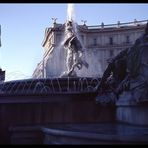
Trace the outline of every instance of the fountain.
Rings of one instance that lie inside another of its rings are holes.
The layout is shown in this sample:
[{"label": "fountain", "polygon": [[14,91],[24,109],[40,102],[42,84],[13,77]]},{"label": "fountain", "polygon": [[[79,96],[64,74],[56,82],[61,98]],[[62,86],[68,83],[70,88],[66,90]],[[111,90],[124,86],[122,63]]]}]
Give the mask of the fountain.
[{"label": "fountain", "polygon": [[[141,61],[139,77],[132,77],[130,83],[133,84],[139,84],[132,87],[126,88],[123,82],[127,82],[127,78],[131,78],[127,74],[125,68],[132,72],[131,63],[133,55],[137,55],[136,53],[132,54],[134,50],[129,50],[132,52],[127,52],[127,49],[119,54],[111,61],[102,78],[97,78],[77,77],[76,68],[81,70],[82,66],[89,67],[88,63],[83,58],[83,54],[85,51],[83,45],[79,39],[77,28],[74,17],[74,12],[73,5],[68,4],[68,16],[65,28],[65,37],[63,43],[63,45],[67,52],[66,62],[67,70],[57,78],[31,79],[11,81],[0,83],[0,119],[1,123],[0,128],[0,143],[6,144],[107,144],[148,143],[148,122],[146,117],[147,109],[136,104],[137,106],[133,108],[130,103],[134,104],[137,98],[132,99],[131,94],[138,92],[138,96],[147,90],[147,81],[141,85],[142,78],[147,78],[147,63],[145,63],[146,59],[142,62],[142,57],[146,57],[147,53],[145,49],[147,49],[147,31],[144,37],[137,41],[139,43],[136,49],[144,51],[140,54],[139,61]],[[130,117],[130,111],[138,115],[138,119]],[[125,59],[120,60],[123,55],[128,55],[128,61],[124,61]],[[122,62],[124,63],[129,62],[128,69],[125,64],[120,68]],[[143,118],[144,122],[138,122],[139,116]],[[131,123],[132,125],[121,124],[120,122]],[[143,100],[143,98],[138,97],[138,100]],[[115,66],[114,72],[112,66]],[[125,73],[121,73],[122,69]],[[118,91],[114,91],[116,87]],[[127,106],[125,108],[125,101]],[[143,94],[147,97],[146,93]],[[113,75],[109,75],[113,72]],[[147,127],[143,127],[144,124]]]},{"label": "fountain", "polygon": [[[77,94],[80,93],[91,93],[89,92],[95,93],[97,87],[99,83],[99,78],[91,78],[77,77],[75,70],[76,66],[79,70],[81,70],[83,65],[88,68],[88,64],[83,58],[84,48],[79,38],[77,29],[77,25],[75,21],[74,10],[74,5],[72,4],[68,4],[67,15],[67,22],[65,26],[65,35],[63,43],[62,43],[67,52],[66,61],[67,71],[66,71],[58,78],[38,79],[18,80],[14,81],[6,82],[0,85],[0,95],[9,95],[7,94],[14,95],[12,94],[18,95],[37,94],[35,95],[42,94],[40,95],[49,94],[55,94],[60,93],[64,95],[64,94],[73,93]],[[56,19],[52,18],[55,23]]]}]

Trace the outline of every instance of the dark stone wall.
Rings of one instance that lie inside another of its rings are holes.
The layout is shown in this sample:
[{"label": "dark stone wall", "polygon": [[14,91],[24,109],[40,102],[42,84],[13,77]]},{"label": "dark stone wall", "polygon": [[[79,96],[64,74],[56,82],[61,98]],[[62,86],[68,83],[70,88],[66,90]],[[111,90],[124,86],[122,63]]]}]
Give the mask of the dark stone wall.
[{"label": "dark stone wall", "polygon": [[[38,125],[47,125],[50,123],[91,123],[110,122],[114,122],[115,120],[115,107],[102,107],[96,104],[94,99],[90,96],[91,97],[84,97],[84,99],[81,95],[81,98],[76,96],[72,100],[69,96],[69,100],[65,101],[61,101],[62,99],[64,100],[64,96],[62,97],[59,96],[56,100],[57,101],[50,101],[53,99],[49,96],[46,96],[46,101],[39,101],[38,102],[39,98],[34,96],[32,103],[28,96],[24,97],[19,96],[14,98],[10,96],[4,98],[0,98],[0,144],[9,144],[10,142],[10,134],[9,128],[15,126],[23,126],[29,125],[33,126]],[[40,96],[40,99],[43,100],[42,96]],[[35,98],[37,98],[37,101],[35,101]],[[8,101],[3,101],[1,100],[6,100]]]}]

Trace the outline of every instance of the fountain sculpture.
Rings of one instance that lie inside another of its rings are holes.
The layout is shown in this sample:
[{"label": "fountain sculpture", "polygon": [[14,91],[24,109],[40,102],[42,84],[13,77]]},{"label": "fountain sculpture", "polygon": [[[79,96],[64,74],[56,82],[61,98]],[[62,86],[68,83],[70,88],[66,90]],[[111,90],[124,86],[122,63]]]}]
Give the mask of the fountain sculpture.
[{"label": "fountain sculpture", "polygon": [[[25,144],[59,144],[66,144],[70,142],[74,144],[81,143],[102,143],[136,143],[137,141],[140,143],[148,143],[147,133],[148,129],[144,127],[140,129],[141,134],[135,127],[128,127],[124,125],[121,125],[117,122],[120,121],[134,124],[148,125],[147,114],[148,109],[138,106],[134,107],[134,117],[136,113],[137,117],[133,120],[133,115],[129,116],[132,111],[130,104],[148,101],[148,23],[146,28],[145,33],[141,38],[137,39],[133,46],[122,51],[114,58],[109,61],[109,64],[100,81],[100,78],[92,78],[78,77],[75,68],[82,69],[82,65],[88,67],[88,63],[83,58],[84,49],[78,36],[75,22],[72,16],[73,12],[71,8],[70,10],[65,28],[65,39],[63,43],[64,47],[67,51],[67,70],[62,74],[60,78],[34,79],[10,81],[0,83],[0,119],[1,123],[0,128],[0,143]],[[123,108],[124,102],[129,102],[128,107]],[[125,115],[122,114],[126,111],[127,119]],[[106,107],[102,106],[107,104],[110,105]],[[139,116],[144,119],[139,120]],[[83,123],[81,125],[75,123]]]},{"label": "fountain sculpture", "polygon": [[67,52],[67,58],[66,62],[67,66],[67,71],[64,72],[61,77],[76,77],[77,75],[75,71],[76,66],[79,70],[82,69],[83,64],[87,69],[89,65],[88,64],[83,58],[82,60],[83,56],[84,50],[80,40],[79,41],[77,30],[77,26],[75,22],[74,23],[74,18],[72,17],[72,13],[73,7],[70,6],[72,5],[67,5],[69,6],[68,9],[69,10],[68,13],[69,17],[67,18],[69,19],[66,24],[65,27],[65,37],[63,45]]},{"label": "fountain sculpture", "polygon": [[[129,101],[133,103],[139,103],[144,101],[148,102],[148,58],[147,60],[148,52],[148,22],[146,27],[145,32],[141,37],[136,40],[134,45],[130,48],[128,48],[119,53],[115,58],[111,60],[105,72],[104,73],[100,83],[98,87],[98,90],[100,94],[100,96],[98,96],[96,100],[101,103],[102,102],[114,103],[122,101]],[[111,76],[111,72],[113,73]]]}]

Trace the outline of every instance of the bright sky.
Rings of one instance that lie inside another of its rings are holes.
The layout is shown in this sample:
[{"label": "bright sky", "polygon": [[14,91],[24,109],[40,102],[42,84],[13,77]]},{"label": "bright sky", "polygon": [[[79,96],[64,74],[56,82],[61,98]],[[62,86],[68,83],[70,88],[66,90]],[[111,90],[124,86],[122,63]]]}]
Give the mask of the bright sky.
[{"label": "bright sky", "polygon": [[[37,65],[42,59],[44,50],[42,46],[42,42],[44,37],[45,27],[51,27],[52,23],[52,18],[58,18],[57,23],[61,23],[64,24],[66,20],[67,16],[67,3],[57,4],[40,4],[42,3],[37,4],[33,4],[0,4],[0,17],[1,33],[1,37],[2,47],[0,47],[0,67],[4,70],[6,70],[6,80],[19,79],[27,78],[31,77],[33,72]],[[88,3],[75,3],[75,12],[76,20],[78,24],[82,24],[81,20],[87,20],[87,25],[100,25],[102,21],[104,24],[115,23],[118,21],[123,22],[129,22],[135,19],[140,20],[148,20],[148,4],[138,4],[140,3],[134,4],[116,4],[110,3],[106,4],[92,3],[94,4]]]}]

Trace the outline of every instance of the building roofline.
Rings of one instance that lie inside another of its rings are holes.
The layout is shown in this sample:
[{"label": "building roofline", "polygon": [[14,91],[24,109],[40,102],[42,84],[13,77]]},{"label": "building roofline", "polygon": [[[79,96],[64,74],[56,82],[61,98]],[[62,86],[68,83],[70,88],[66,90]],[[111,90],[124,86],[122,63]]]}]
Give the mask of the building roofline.
[{"label": "building roofline", "polygon": [[[130,22],[120,23],[120,22],[113,24],[107,24],[105,25],[104,23],[103,27],[106,28],[110,28],[111,26],[111,28],[115,27],[116,28],[118,26],[122,27],[127,26],[132,26],[144,24],[148,23],[148,20],[142,20],[140,21],[136,21]],[[87,26],[88,29],[97,29],[102,28],[102,25],[94,25],[90,26]]]},{"label": "building roofline", "polygon": [[[148,20],[143,20],[139,21],[135,20],[136,21],[121,23],[119,22],[115,24],[108,24],[104,25],[104,23],[102,27],[102,25],[97,25],[87,26],[86,24],[84,25],[78,25],[79,29],[83,31],[83,30],[86,31],[90,31],[95,30],[95,31],[99,29],[100,32],[100,30],[103,31],[110,31],[111,28],[111,30],[116,29],[132,29],[129,27],[137,27],[145,25],[147,22],[148,24]],[[44,39],[42,43],[43,48],[45,44],[46,43],[50,33],[53,31],[58,30],[59,28],[59,30],[63,29],[63,28],[65,24],[65,23],[63,24],[56,24],[54,28],[54,26],[49,28],[45,28],[47,29],[47,34],[45,29],[45,35]]]}]

